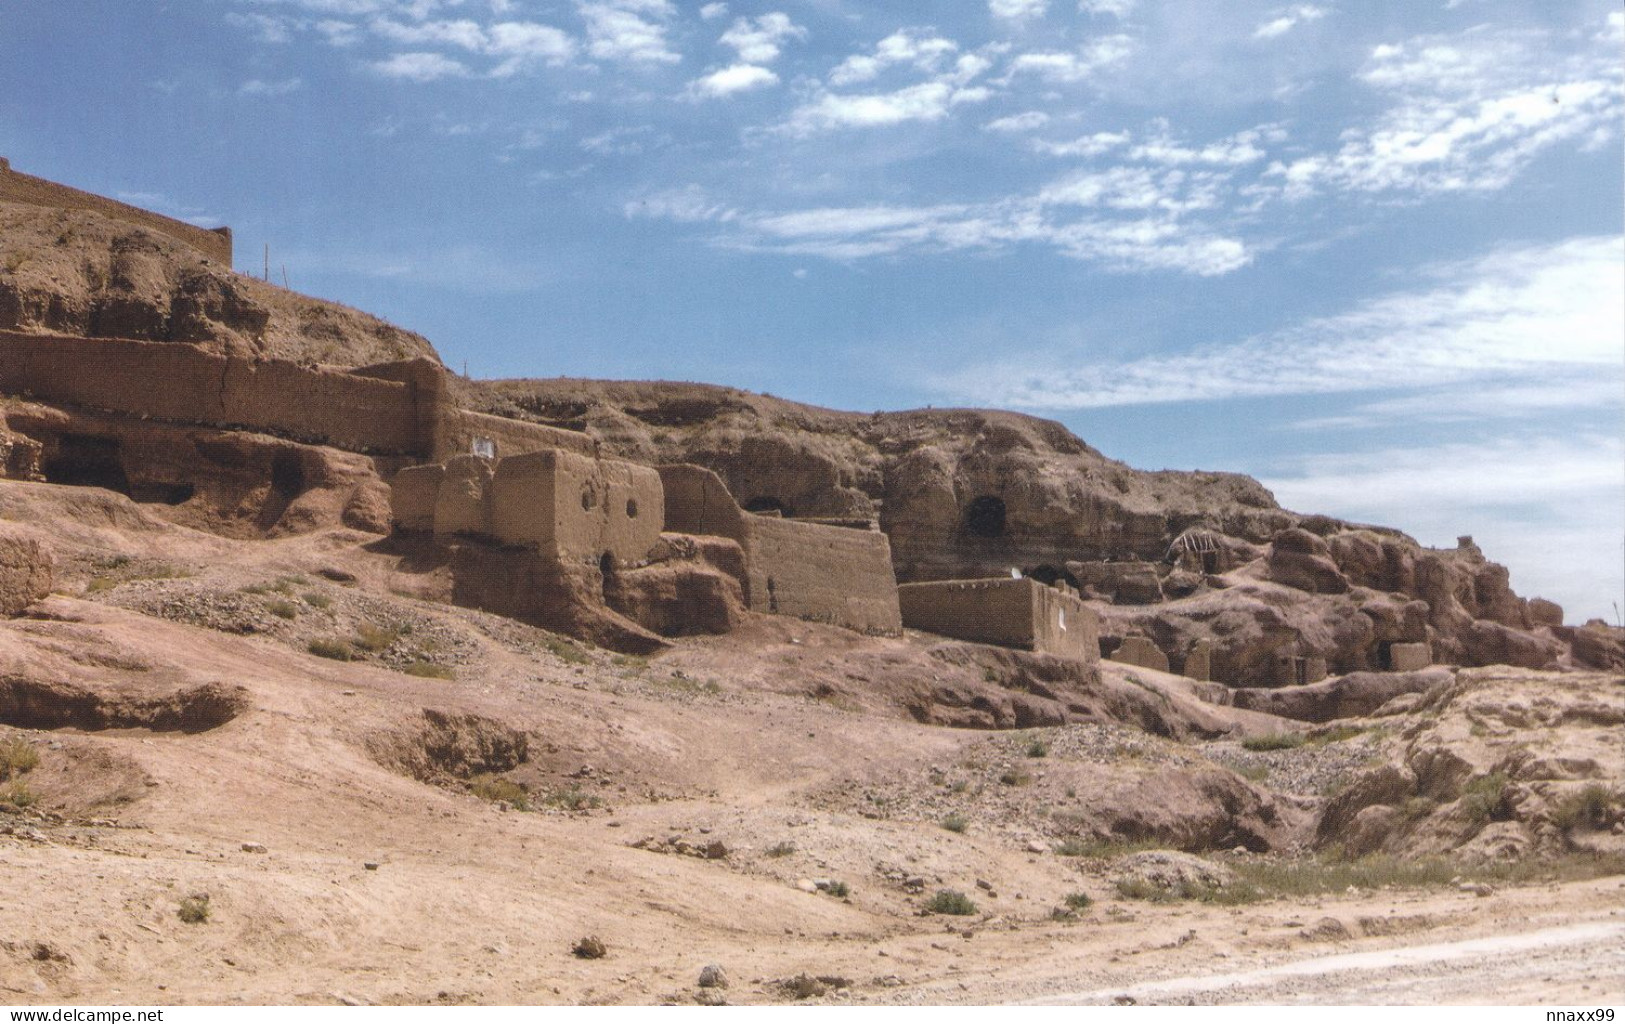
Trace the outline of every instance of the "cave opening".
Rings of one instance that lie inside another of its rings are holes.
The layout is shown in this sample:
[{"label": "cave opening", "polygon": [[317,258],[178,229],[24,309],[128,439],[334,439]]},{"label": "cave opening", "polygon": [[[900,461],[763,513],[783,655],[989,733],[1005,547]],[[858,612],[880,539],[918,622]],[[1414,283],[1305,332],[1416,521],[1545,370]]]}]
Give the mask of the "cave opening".
[{"label": "cave opening", "polygon": [[982,496],[975,499],[967,506],[965,514],[965,527],[971,535],[984,538],[996,538],[1004,535],[1006,527],[1006,507],[1003,500],[994,496]]},{"label": "cave opening", "polygon": [[98,487],[129,495],[130,487],[123,463],[120,443],[117,439],[87,435],[65,434],[59,439],[54,454],[44,460],[43,471],[47,482],[72,486]]},{"label": "cave opening", "polygon": [[758,496],[750,499],[743,505],[744,510],[760,515],[779,516],[785,518],[793,517],[793,511],[788,504],[773,496]]}]

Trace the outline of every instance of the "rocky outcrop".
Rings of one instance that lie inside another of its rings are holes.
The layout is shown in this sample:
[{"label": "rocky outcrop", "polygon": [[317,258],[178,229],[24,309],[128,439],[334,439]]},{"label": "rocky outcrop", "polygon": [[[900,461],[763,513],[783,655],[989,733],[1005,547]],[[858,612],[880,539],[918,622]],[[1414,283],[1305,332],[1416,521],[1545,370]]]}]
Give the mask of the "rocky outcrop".
[{"label": "rocky outcrop", "polygon": [[62,210],[0,202],[0,329],[91,337],[110,337],[191,343],[220,354],[355,366],[419,357],[438,360],[428,340],[348,307],[313,299],[232,271],[170,236],[85,210]]},{"label": "rocky outcrop", "polygon": [[29,531],[0,521],[0,617],[16,616],[49,593],[53,585],[55,564],[52,553],[41,538]]}]

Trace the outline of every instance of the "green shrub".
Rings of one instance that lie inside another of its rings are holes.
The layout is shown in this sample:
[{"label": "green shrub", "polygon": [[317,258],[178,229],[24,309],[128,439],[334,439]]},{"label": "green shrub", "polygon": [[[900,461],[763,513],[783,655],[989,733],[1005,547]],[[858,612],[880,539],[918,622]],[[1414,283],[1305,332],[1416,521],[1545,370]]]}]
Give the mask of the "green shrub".
[{"label": "green shrub", "polygon": [[947,831],[958,833],[964,833],[968,827],[968,821],[964,816],[957,813],[953,813],[943,818],[940,822],[940,826]]},{"label": "green shrub", "polygon": [[12,779],[0,788],[0,804],[5,804],[20,809],[25,809],[37,803],[38,797],[21,777]]},{"label": "green shrub", "polygon": [[1463,789],[1459,805],[1470,822],[1480,827],[1491,821],[1504,820],[1511,815],[1507,800],[1509,781],[1508,776],[1502,772],[1494,772],[1470,780]]},{"label": "green shrub", "polygon": [[847,883],[838,880],[830,882],[825,891],[830,895],[837,898],[847,898],[850,894],[850,889]]},{"label": "green shrub", "polygon": [[316,591],[303,593],[302,599],[309,605],[320,610],[327,610],[332,604],[332,599],[326,595]]},{"label": "green shrub", "polygon": [[280,618],[292,620],[297,617],[299,610],[294,603],[284,600],[277,600],[269,603],[266,607],[270,613]]},{"label": "green shrub", "polygon": [[566,638],[555,636],[548,636],[544,642],[546,649],[557,658],[569,664],[585,664],[590,662],[590,658],[586,654],[576,643]]},{"label": "green shrub", "polygon": [[1268,751],[1292,749],[1302,746],[1305,742],[1304,735],[1295,733],[1278,733],[1247,738],[1242,741],[1243,748],[1252,751]]},{"label": "green shrub", "polygon": [[95,576],[88,583],[85,590],[85,594],[92,594],[101,593],[114,588],[118,585],[118,581],[106,576]]},{"label": "green shrub", "polygon": [[596,795],[586,792],[577,787],[572,787],[567,789],[551,791],[543,798],[543,803],[568,811],[577,811],[601,807],[602,801]]},{"label": "green shrub", "polygon": [[14,737],[0,745],[0,781],[18,777],[33,770],[39,764],[39,755],[34,746],[21,737]]},{"label": "green shrub", "polygon": [[482,799],[492,802],[506,802],[521,811],[530,809],[529,792],[521,785],[509,779],[491,776],[479,776],[470,781],[470,792]]},{"label": "green shrub", "polygon": [[190,924],[200,924],[208,921],[211,911],[209,897],[205,895],[187,896],[180,901],[177,911],[178,917],[184,922]]},{"label": "green shrub", "polygon": [[1042,758],[1047,756],[1049,752],[1049,746],[1041,739],[1035,738],[1028,745],[1026,749],[1026,756],[1030,758]]},{"label": "green shrub", "polygon": [[450,666],[443,665],[421,659],[417,659],[407,665],[401,670],[406,674],[421,678],[429,678],[445,680],[452,680],[456,678],[455,670]]},{"label": "green shrub", "polygon": [[383,628],[364,623],[358,630],[352,642],[355,648],[371,653],[381,653],[397,642],[406,631],[402,626]]},{"label": "green shrub", "polygon": [[1553,822],[1566,833],[1580,827],[1596,830],[1600,830],[1611,824],[1616,796],[1603,785],[1592,783],[1562,799],[1553,810]]},{"label": "green shrub", "polygon": [[943,889],[937,891],[926,904],[926,909],[932,913],[956,916],[967,916],[975,914],[977,910],[975,903],[963,893],[956,890]]},{"label": "green shrub", "polygon": [[1007,786],[1022,786],[1030,784],[1033,778],[1031,774],[1023,770],[1011,768],[1004,771],[999,777],[1000,783]]},{"label": "green shrub", "polygon": [[781,858],[793,854],[797,851],[797,847],[793,842],[787,841],[780,841],[765,849],[765,856],[772,858]]},{"label": "green shrub", "polygon": [[321,657],[339,661],[353,661],[357,656],[355,651],[346,641],[335,639],[318,639],[310,642],[307,649],[311,654]]},{"label": "green shrub", "polygon": [[1068,909],[1081,912],[1089,908],[1094,902],[1092,897],[1082,892],[1074,892],[1064,897],[1064,903]]}]

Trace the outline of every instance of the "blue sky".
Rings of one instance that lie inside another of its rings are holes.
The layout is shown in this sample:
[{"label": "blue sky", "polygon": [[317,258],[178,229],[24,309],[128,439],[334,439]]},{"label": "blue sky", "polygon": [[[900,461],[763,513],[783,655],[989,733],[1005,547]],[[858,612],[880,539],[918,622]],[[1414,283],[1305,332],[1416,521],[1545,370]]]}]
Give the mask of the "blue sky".
[{"label": "blue sky", "polygon": [[450,364],[479,376],[584,376],[714,381],[850,410],[991,404],[1058,418],[1099,449],[1142,468],[1232,469],[1260,477],[1286,506],[1397,526],[1436,546],[1467,532],[1512,569],[1515,588],[1561,601],[1575,622],[1625,605],[1625,243],[1622,239],[1622,13],[1610,0],[1393,0],[1193,3],[1168,0],[972,0],[951,4],[806,0],[692,3],[652,0],[7,0],[0,8],[0,152],[21,169],[236,232],[239,268],[257,270],[264,243],[297,289],[367,309],[429,336]]}]

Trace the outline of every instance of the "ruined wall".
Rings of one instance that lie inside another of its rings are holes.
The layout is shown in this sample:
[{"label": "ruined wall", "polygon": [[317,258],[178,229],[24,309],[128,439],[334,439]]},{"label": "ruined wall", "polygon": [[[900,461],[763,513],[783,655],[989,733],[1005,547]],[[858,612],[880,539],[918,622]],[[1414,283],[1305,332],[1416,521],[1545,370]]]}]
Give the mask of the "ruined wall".
[{"label": "ruined wall", "polygon": [[491,457],[501,459],[511,456],[553,450],[562,450],[589,457],[598,456],[597,442],[587,434],[503,417],[465,411],[447,405],[440,408],[433,441],[425,456],[437,461],[473,452],[475,439],[482,438],[492,443]]},{"label": "ruined wall", "polygon": [[557,450],[511,456],[498,461],[492,485],[492,534],[503,544],[535,547],[562,559],[594,561],[607,553],[618,566],[643,561],[659,539],[663,527],[664,497],[659,473],[651,468],[616,460],[601,460]]},{"label": "ruined wall", "polygon": [[1098,659],[1098,622],[1095,613],[1078,598],[1031,579],[993,579],[904,584],[897,588],[903,620],[908,627],[968,641],[1054,654],[1091,662]]},{"label": "ruined wall", "polygon": [[695,465],[661,466],[660,475],[665,491],[667,529],[673,532],[726,537],[738,542],[746,555],[746,602],[752,610],[794,616],[873,633],[897,633],[902,627],[888,538],[882,533],[780,519],[743,512],[716,473]]},{"label": "ruined wall", "polygon": [[422,442],[409,384],[334,371],[311,369],[280,360],[253,361],[215,355],[185,344],[44,336],[0,332],[0,391],[170,422],[246,428],[363,452],[416,452]]},{"label": "ruined wall", "polygon": [[0,201],[19,203],[45,207],[86,210],[168,235],[196,249],[204,255],[230,267],[233,259],[232,235],[229,228],[205,229],[107,198],[12,170],[9,161],[0,156]]}]

